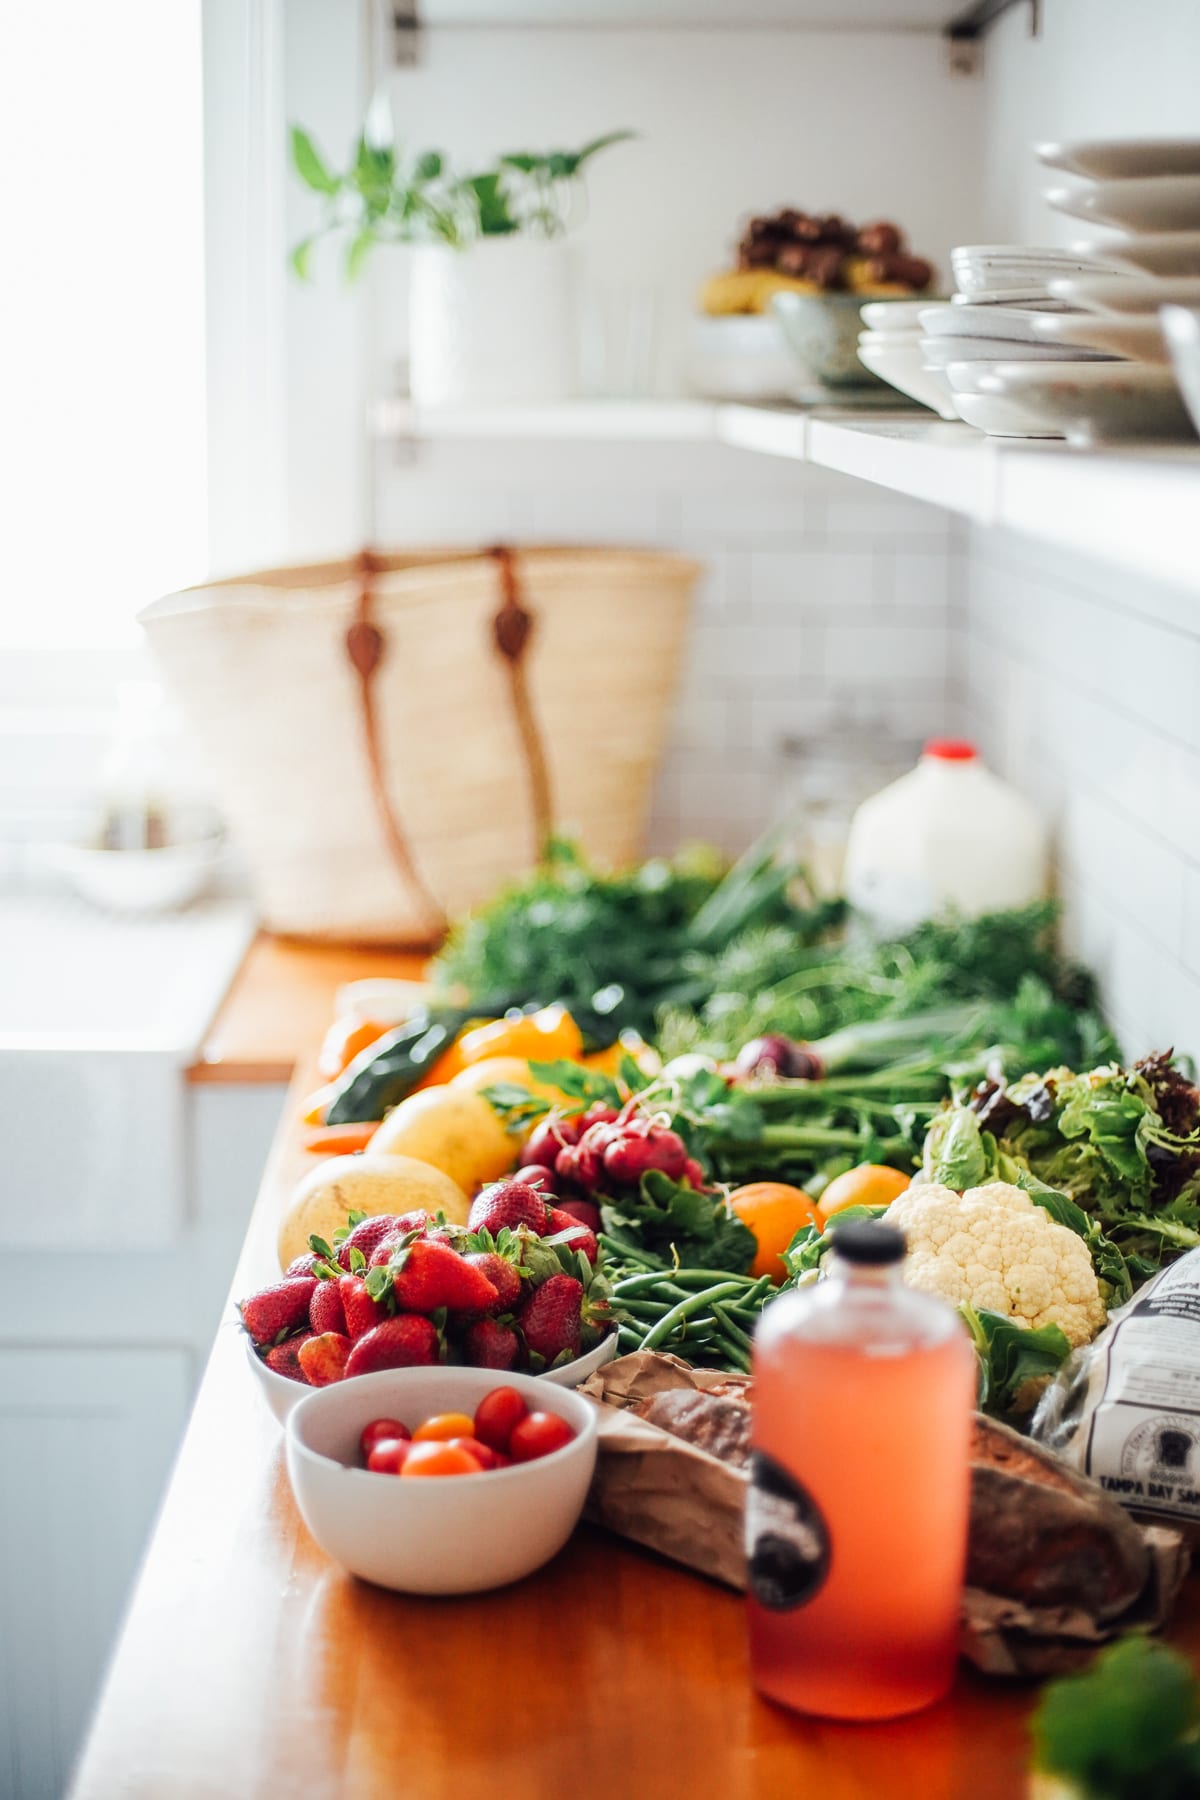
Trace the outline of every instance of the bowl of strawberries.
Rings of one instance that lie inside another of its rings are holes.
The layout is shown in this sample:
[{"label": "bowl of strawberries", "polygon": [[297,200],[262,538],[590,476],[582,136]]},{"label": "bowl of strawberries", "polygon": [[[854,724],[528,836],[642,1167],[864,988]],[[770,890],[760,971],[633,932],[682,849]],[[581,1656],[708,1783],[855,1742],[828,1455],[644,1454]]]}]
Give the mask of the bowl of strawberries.
[{"label": "bowl of strawberries", "polygon": [[316,1237],[278,1281],[241,1301],[238,1308],[251,1365],[269,1408],[282,1423],[305,1390],[396,1369],[454,1365],[543,1376],[557,1385],[574,1386],[616,1353],[617,1337],[596,1234],[587,1224],[560,1209],[543,1184],[514,1180],[494,1184],[476,1196],[465,1228],[429,1212],[349,1218],[333,1244]]}]

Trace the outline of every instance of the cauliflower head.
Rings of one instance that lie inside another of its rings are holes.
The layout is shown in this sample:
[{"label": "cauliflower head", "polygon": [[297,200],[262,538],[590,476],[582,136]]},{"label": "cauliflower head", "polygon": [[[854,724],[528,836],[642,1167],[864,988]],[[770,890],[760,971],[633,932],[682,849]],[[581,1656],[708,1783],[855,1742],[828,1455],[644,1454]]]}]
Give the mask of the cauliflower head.
[{"label": "cauliflower head", "polygon": [[1107,1314],[1089,1251],[1082,1239],[1033,1202],[1026,1192],[1006,1182],[994,1182],[959,1193],[939,1184],[914,1185],[892,1203],[884,1218],[904,1233],[909,1248],[903,1276],[908,1285],[950,1301],[1000,1313],[1029,1328],[1058,1324],[1073,1348],[1090,1342],[1106,1322]]}]

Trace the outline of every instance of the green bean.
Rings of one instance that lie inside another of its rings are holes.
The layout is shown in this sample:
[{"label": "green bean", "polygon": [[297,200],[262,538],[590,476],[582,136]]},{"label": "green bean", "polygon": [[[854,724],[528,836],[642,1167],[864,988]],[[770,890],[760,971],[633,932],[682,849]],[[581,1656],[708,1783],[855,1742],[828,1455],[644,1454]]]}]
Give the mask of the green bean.
[{"label": "green bean", "polygon": [[740,1326],[727,1310],[722,1302],[714,1302],[712,1309],[715,1316],[728,1335],[736,1342],[740,1342],[746,1352],[751,1348],[752,1340],[751,1335]]},{"label": "green bean", "polygon": [[658,1322],[647,1335],[642,1344],[643,1349],[653,1349],[670,1337],[676,1326],[714,1301],[725,1298],[737,1291],[740,1283],[736,1281],[730,1281],[709,1288],[679,1303]]}]

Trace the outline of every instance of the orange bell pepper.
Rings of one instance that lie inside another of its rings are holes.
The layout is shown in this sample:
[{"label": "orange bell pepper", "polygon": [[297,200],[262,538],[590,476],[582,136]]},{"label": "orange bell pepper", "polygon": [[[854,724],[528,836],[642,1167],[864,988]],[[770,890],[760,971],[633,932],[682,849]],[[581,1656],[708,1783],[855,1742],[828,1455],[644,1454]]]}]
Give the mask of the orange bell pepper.
[{"label": "orange bell pepper", "polygon": [[559,1004],[534,1013],[505,1018],[475,1027],[463,1033],[455,1046],[465,1067],[485,1059],[514,1057],[537,1062],[562,1060],[579,1061],[583,1051],[583,1034],[567,1010]]}]

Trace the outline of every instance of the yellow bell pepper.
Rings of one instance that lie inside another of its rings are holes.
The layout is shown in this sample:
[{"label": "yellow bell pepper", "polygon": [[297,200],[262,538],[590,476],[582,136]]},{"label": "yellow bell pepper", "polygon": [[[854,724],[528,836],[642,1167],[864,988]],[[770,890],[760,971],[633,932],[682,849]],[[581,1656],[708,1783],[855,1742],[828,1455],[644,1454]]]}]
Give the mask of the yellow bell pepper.
[{"label": "yellow bell pepper", "polygon": [[483,1060],[501,1057],[516,1057],[530,1061],[580,1060],[583,1050],[583,1034],[567,1010],[561,1005],[553,1005],[535,1013],[503,1018],[474,1028],[462,1034],[454,1047],[464,1068]]}]

